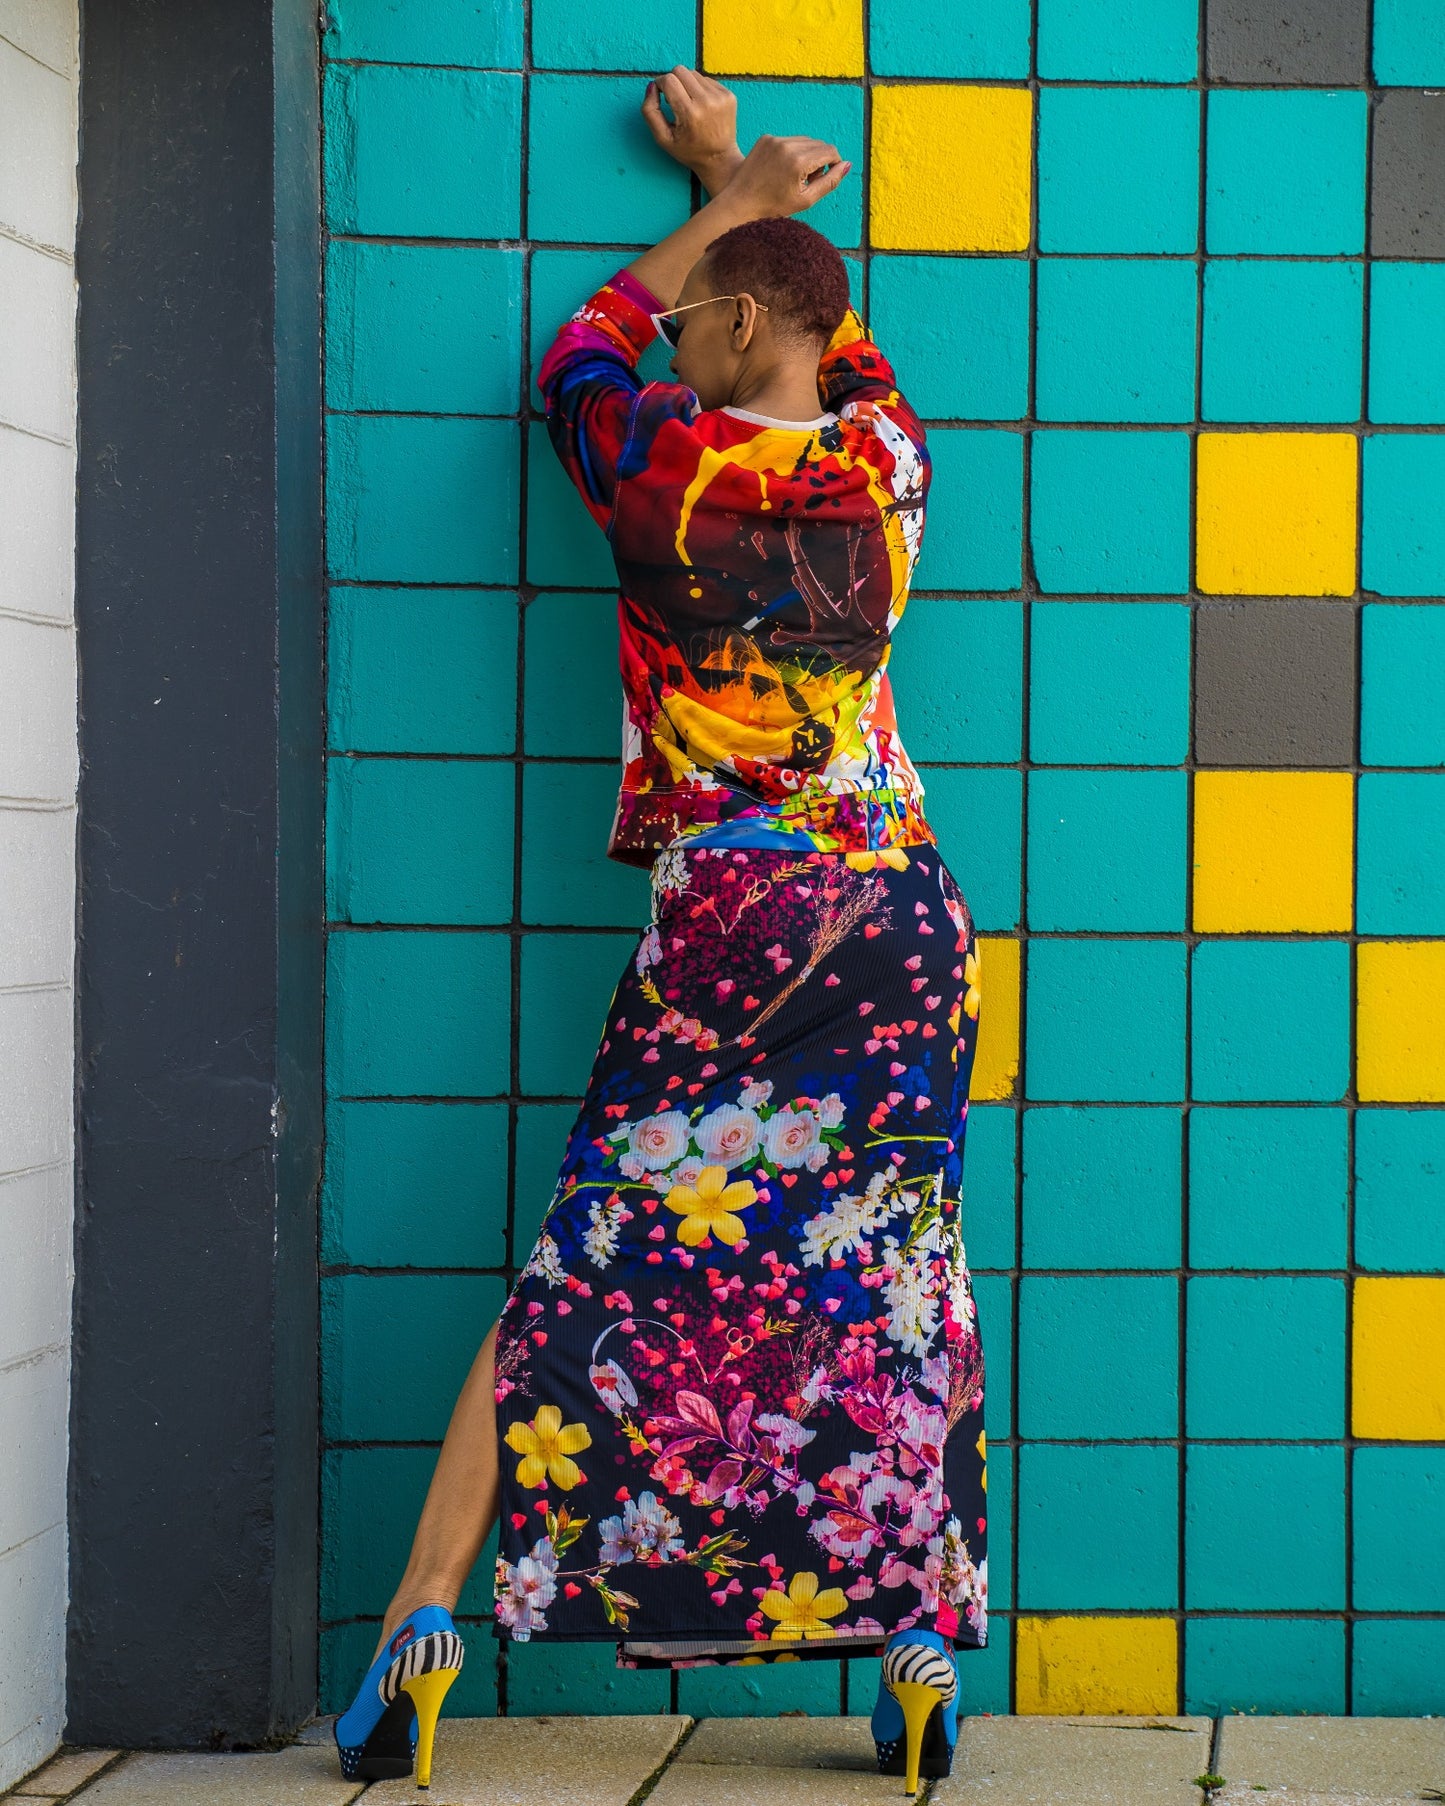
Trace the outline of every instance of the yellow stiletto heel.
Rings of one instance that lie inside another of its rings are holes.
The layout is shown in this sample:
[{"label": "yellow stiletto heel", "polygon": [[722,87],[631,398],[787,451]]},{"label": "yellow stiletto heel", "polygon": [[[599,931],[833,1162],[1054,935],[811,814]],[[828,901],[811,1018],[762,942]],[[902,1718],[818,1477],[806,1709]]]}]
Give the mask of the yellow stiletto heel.
[{"label": "yellow stiletto heel", "polygon": [[909,1796],[917,1795],[920,1759],[924,1733],[934,1709],[945,1703],[940,1690],[925,1683],[897,1681],[889,1687],[904,1714],[906,1737],[906,1768],[905,1793]]},{"label": "yellow stiletto heel", "polygon": [[906,1776],[906,1794],[916,1796],[920,1776],[937,1777],[950,1775],[957,1734],[958,1676],[951,1646],[940,1633],[911,1630],[894,1634],[883,1654],[878,1698],[871,1722],[880,1773]]},{"label": "yellow stiletto heel", "polygon": [[458,1668],[439,1668],[402,1680],[401,1687],[414,1701],[417,1717],[416,1783],[420,1789],[429,1788],[435,1728],[445,1696],[460,1672]]},{"label": "yellow stiletto heel", "polygon": [[[388,1642],[377,1652],[350,1708],[335,1722],[334,1733],[343,1778],[352,1781],[399,1779],[411,1776],[418,1740],[422,1741],[422,1786],[427,1785],[435,1723],[444,1696],[464,1663],[465,1647],[448,1609],[435,1603],[419,1607],[395,1629]],[[418,1725],[420,1738],[413,1736],[413,1724]]]}]

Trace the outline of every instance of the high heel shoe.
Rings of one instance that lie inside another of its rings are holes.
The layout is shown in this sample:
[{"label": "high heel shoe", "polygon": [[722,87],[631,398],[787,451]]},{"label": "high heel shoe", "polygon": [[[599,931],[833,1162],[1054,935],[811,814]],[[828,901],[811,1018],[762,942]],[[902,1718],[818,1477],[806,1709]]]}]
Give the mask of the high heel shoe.
[{"label": "high heel shoe", "polygon": [[443,1699],[461,1669],[465,1649],[449,1611],[440,1605],[422,1606],[401,1623],[373,1661],[350,1708],[336,1722],[334,1730],[343,1776],[349,1780],[399,1779],[409,1777],[415,1760],[418,1788],[429,1787],[434,1735]]},{"label": "high heel shoe", "polygon": [[935,1632],[912,1630],[895,1634],[884,1650],[879,1691],[871,1720],[880,1773],[905,1776],[905,1794],[916,1795],[920,1775],[938,1777],[949,1775],[957,1733],[958,1679],[951,1645]]}]

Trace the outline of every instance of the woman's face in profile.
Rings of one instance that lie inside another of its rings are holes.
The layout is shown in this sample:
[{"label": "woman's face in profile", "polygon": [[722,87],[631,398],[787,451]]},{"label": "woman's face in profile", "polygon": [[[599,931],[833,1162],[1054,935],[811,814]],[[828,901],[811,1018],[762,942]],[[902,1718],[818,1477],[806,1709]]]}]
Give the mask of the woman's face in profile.
[{"label": "woman's face in profile", "polygon": [[764,321],[747,299],[715,299],[704,259],[691,269],[677,300],[677,307],[691,310],[674,316],[681,335],[668,365],[678,380],[694,390],[705,410],[730,404],[745,353]]}]

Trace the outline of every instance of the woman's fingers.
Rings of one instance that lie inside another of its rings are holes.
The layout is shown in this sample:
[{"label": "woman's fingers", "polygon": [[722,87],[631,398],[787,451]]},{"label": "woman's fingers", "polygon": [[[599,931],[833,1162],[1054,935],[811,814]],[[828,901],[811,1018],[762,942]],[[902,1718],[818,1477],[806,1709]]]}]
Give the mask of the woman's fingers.
[{"label": "woman's fingers", "polygon": [[851,168],[851,163],[843,158],[837,146],[829,142],[800,136],[789,141],[789,154],[801,188],[800,202],[803,207],[810,207],[837,187]]},{"label": "woman's fingers", "polygon": [[754,144],[737,176],[765,212],[793,214],[804,210],[838,186],[852,167],[834,143],[804,135],[780,136],[763,133]]},{"label": "woman's fingers", "polygon": [[805,135],[789,135],[774,138],[770,141],[776,148],[775,154],[780,155],[806,178],[815,172],[844,161],[840,150],[834,143]]},{"label": "woman's fingers", "polygon": [[792,148],[794,153],[810,170],[843,161],[841,152],[835,144],[810,137],[799,136],[786,141]]},{"label": "woman's fingers", "polygon": [[671,150],[673,127],[661,110],[659,86],[655,80],[650,80],[647,85],[641,109],[654,139],[663,149]]},{"label": "woman's fingers", "polygon": [[808,179],[806,206],[810,206],[827,194],[837,188],[844,179],[851,168],[851,162],[847,159],[831,165],[824,173]]},{"label": "woman's fingers", "polygon": [[708,80],[697,71],[685,65],[676,64],[670,72],[672,76],[692,97],[701,98],[707,93]]},{"label": "woman's fingers", "polygon": [[693,108],[693,97],[675,69],[660,76],[660,85],[679,125],[684,126],[690,122]]},{"label": "woman's fingers", "polygon": [[735,95],[722,82],[686,65],[679,64],[674,66],[671,72],[685,88],[693,99],[701,105],[715,105],[721,102],[735,101]]},{"label": "woman's fingers", "polygon": [[838,148],[830,144],[824,144],[807,154],[808,180],[823,179],[821,173],[825,169],[830,172],[844,166],[845,162]]}]

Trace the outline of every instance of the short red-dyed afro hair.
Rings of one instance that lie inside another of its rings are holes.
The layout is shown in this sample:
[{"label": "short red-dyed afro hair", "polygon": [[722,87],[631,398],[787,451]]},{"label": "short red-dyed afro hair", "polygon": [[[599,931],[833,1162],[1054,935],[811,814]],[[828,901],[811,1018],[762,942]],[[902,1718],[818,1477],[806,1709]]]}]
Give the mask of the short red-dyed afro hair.
[{"label": "short red-dyed afro hair", "polygon": [[748,221],[724,232],[708,246],[705,256],[709,281],[718,294],[748,293],[769,308],[769,323],[778,331],[827,343],[851,305],[847,273],[841,254],[823,235],[796,218],[779,217]]}]

